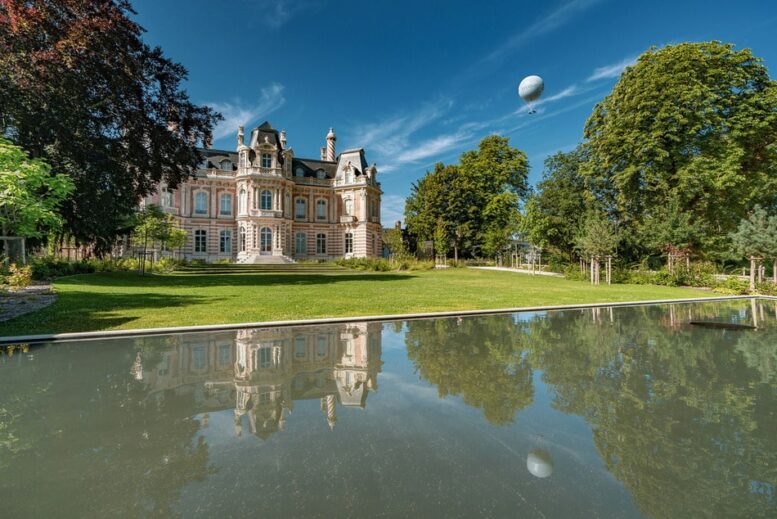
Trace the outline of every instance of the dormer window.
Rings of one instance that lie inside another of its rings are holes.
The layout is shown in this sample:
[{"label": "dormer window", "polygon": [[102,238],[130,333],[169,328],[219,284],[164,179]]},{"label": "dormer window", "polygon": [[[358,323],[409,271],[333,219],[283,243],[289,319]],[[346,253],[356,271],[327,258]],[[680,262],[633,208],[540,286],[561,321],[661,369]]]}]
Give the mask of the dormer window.
[{"label": "dormer window", "polygon": [[295,176],[299,177],[303,177],[304,175],[304,170],[302,167],[298,167],[295,171]]},{"label": "dormer window", "polygon": [[199,163],[199,169],[208,169],[208,160],[209,159],[205,158]]},{"label": "dormer window", "polygon": [[345,175],[345,182],[349,184],[354,182],[354,177],[353,170],[349,168],[349,169],[346,170]]},{"label": "dormer window", "polygon": [[324,170],[323,169],[319,169],[316,173],[316,177],[319,179],[324,179],[326,178],[326,174]]},{"label": "dormer window", "polygon": [[272,158],[271,154],[267,153],[263,153],[261,156],[261,167],[266,168],[271,168],[272,166]]},{"label": "dormer window", "polygon": [[220,166],[221,170],[226,171],[232,171],[232,162],[229,160],[223,160],[220,162]]}]

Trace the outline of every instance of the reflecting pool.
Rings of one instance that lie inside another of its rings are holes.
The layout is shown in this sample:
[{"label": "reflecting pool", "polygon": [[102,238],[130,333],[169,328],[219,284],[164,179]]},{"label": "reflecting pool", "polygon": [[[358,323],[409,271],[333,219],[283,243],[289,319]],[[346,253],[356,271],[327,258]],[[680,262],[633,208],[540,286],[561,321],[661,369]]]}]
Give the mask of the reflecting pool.
[{"label": "reflecting pool", "polygon": [[[572,310],[402,321],[259,329],[0,348],[0,515],[4,517],[221,516],[292,517],[420,516],[447,517],[777,517],[777,301],[739,300],[723,302]],[[691,325],[691,320],[751,325],[756,329],[732,329]]]}]

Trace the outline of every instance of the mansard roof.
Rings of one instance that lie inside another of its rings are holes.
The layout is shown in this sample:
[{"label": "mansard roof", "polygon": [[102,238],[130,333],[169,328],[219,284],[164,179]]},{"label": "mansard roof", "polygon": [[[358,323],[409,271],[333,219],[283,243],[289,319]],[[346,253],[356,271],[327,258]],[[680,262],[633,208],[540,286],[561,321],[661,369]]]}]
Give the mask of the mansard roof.
[{"label": "mansard roof", "polygon": [[363,148],[357,148],[353,149],[347,150],[339,154],[338,159],[338,165],[337,174],[341,174],[347,164],[350,163],[356,176],[363,175],[369,166],[366,161]]},{"label": "mansard roof", "polygon": [[305,171],[304,176],[307,177],[315,177],[318,170],[323,169],[326,173],[327,178],[334,178],[337,170],[337,163],[333,162],[313,159],[298,158],[294,157],[292,161],[292,176],[295,176],[297,168],[301,167]]},{"label": "mansard roof", "polygon": [[220,163],[225,159],[232,161],[232,169],[236,171],[238,162],[238,153],[231,151],[212,149],[202,149],[198,149],[205,159],[207,168],[216,168],[220,169]]},{"label": "mansard roof", "polygon": [[273,127],[268,121],[265,121],[251,132],[250,147],[254,148],[256,144],[260,144],[264,142],[266,137],[267,142],[282,149],[282,145],[280,139],[279,131]]}]

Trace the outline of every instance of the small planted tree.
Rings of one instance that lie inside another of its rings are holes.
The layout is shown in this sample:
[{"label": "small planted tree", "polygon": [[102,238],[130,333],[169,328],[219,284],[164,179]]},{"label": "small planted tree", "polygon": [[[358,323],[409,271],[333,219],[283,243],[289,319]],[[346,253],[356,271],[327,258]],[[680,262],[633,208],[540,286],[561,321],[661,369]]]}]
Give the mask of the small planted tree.
[{"label": "small planted tree", "polygon": [[[756,205],[751,213],[739,223],[737,230],[730,235],[734,251],[738,254],[750,260],[750,289],[754,291],[756,282],[756,271],[760,272],[760,263],[765,257],[777,258],[777,215],[768,215],[767,211],[759,205]],[[777,281],[777,262],[773,267],[773,275]]]},{"label": "small planted tree", "polygon": [[24,149],[0,138],[0,224],[2,235],[25,238],[39,238],[60,228],[62,221],[59,211],[60,205],[73,191],[73,182],[66,175],[52,175],[48,164],[38,159],[30,159]]},{"label": "small planted tree", "polygon": [[145,263],[149,246],[153,248],[158,243],[169,248],[182,247],[187,237],[186,231],[176,227],[172,216],[166,213],[159,207],[153,204],[149,204],[136,214],[137,221],[133,233],[134,245],[142,250],[142,256],[140,269],[141,273],[145,273]]},{"label": "small planted tree", "polygon": [[602,259],[607,258],[607,283],[611,284],[611,258],[619,241],[617,230],[615,224],[597,211],[586,216],[576,240],[576,249],[585,257],[590,258],[591,268],[591,284],[600,284],[600,267]]}]

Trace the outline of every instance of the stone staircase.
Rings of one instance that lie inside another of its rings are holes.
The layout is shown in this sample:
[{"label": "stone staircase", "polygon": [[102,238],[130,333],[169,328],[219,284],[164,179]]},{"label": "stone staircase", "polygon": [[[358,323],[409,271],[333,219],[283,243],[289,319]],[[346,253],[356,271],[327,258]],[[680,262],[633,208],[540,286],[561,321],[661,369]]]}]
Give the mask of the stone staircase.
[{"label": "stone staircase", "polygon": [[295,264],[296,262],[292,259],[286,256],[266,255],[253,254],[249,254],[238,258],[236,264]]},{"label": "stone staircase", "polygon": [[306,263],[302,264],[296,263],[267,263],[247,264],[233,263],[231,264],[208,264],[190,265],[176,269],[176,273],[187,274],[262,274],[285,273],[312,274],[321,274],[348,271],[344,268],[333,264],[328,264]]}]

